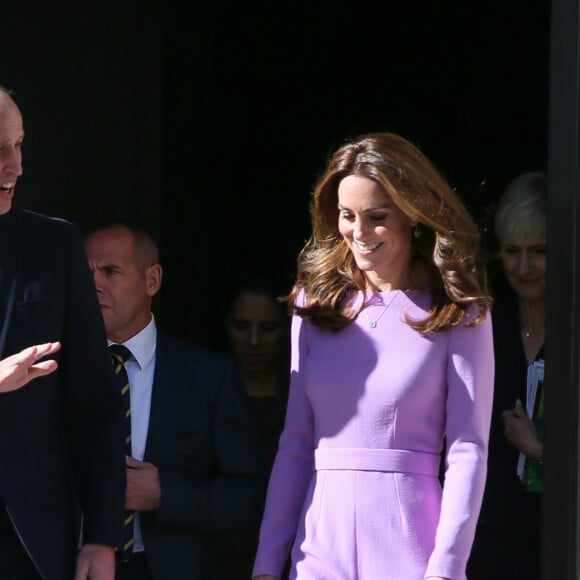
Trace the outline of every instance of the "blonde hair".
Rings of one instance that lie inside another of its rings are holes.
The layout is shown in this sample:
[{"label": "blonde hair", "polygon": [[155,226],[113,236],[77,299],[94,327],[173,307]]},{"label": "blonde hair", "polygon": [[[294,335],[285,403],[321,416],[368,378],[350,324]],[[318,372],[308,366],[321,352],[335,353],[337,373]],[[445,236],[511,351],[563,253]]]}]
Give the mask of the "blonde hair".
[{"label": "blonde hair", "polygon": [[500,243],[510,240],[521,240],[526,237],[540,235],[546,232],[547,212],[547,178],[545,174],[540,172],[529,172],[518,176],[509,183],[504,194],[500,197],[495,214],[495,232]]},{"label": "blonde hair", "polygon": [[[352,323],[364,305],[353,311],[346,300],[354,291],[367,289],[365,274],[358,268],[350,251],[338,230],[337,190],[341,180],[350,175],[368,178],[379,184],[399,209],[420,226],[423,235],[413,239],[416,258],[426,265],[430,274],[433,306],[424,320],[406,320],[410,326],[422,333],[441,331],[462,323],[469,305],[476,303],[479,313],[473,324],[481,322],[489,309],[491,299],[487,291],[486,273],[480,257],[479,231],[459,198],[429,160],[410,142],[392,133],[375,133],[361,136],[340,147],[331,157],[314,190],[311,209],[312,236],[299,255],[297,280],[286,300],[291,302],[296,313],[311,320],[317,326],[337,331]],[[305,302],[296,306],[296,299],[303,290]]]}]

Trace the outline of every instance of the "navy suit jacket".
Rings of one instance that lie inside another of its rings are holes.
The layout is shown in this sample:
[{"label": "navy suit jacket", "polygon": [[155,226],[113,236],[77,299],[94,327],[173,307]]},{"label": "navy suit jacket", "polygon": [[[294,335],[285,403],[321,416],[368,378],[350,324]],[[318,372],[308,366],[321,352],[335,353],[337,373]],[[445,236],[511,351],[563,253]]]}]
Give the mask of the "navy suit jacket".
[{"label": "navy suit jacket", "polygon": [[125,478],[121,399],[116,392],[102,319],[92,278],[77,230],[71,223],[16,209],[0,217],[0,359],[33,344],[61,340],[62,348],[56,357],[60,366],[55,373],[31,382],[20,390],[0,394],[0,498],[39,573],[46,579],[62,580],[72,577],[79,532],[79,505],[84,515],[84,542],[118,546],[122,539]]},{"label": "navy suit jacket", "polygon": [[214,533],[258,529],[264,488],[262,457],[259,451],[243,385],[233,359],[158,332],[154,379],[149,427],[144,460],[158,466],[161,488],[161,502],[158,511],[141,513],[142,534],[150,570],[155,580],[194,580],[213,578],[212,537]]}]

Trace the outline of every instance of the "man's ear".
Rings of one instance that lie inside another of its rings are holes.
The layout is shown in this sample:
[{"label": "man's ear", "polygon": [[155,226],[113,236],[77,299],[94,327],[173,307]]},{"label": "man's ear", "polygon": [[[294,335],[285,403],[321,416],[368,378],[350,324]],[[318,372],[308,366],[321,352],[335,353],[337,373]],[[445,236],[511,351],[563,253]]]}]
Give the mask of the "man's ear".
[{"label": "man's ear", "polygon": [[146,269],[145,274],[146,287],[148,295],[152,297],[159,291],[161,285],[162,277],[162,268],[160,264],[153,264]]}]

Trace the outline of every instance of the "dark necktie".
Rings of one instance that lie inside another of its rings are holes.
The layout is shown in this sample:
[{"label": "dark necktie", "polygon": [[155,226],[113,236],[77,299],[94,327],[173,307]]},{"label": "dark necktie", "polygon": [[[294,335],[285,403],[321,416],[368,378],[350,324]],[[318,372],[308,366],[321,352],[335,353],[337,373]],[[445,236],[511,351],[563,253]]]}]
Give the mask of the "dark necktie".
[{"label": "dark necktie", "polygon": [[[129,349],[123,345],[113,344],[109,346],[115,374],[122,397],[125,411],[124,431],[126,450],[126,454],[130,456],[132,454],[131,437],[131,416],[130,389],[128,377],[124,364],[132,355]],[[134,522],[137,512],[133,511],[125,511],[125,536],[122,553],[120,555],[122,560],[127,560],[132,552],[134,540]]]}]

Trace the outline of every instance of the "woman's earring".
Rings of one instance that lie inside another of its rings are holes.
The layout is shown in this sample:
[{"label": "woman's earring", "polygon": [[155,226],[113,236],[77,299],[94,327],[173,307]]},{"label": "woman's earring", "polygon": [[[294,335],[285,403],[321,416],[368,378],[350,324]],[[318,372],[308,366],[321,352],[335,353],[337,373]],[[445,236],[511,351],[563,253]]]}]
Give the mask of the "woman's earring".
[{"label": "woman's earring", "polygon": [[419,238],[422,234],[422,229],[421,231],[420,227],[418,223],[414,226],[413,235],[414,238]]}]

